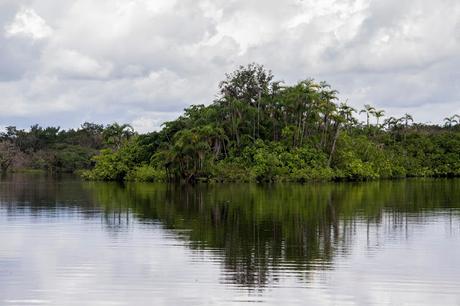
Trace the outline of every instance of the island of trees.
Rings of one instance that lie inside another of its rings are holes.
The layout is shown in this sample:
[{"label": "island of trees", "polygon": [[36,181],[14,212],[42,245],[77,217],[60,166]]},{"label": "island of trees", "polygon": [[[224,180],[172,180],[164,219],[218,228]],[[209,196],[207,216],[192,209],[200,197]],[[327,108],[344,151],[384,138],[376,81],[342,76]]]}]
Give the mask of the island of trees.
[{"label": "island of trees", "polygon": [[[307,79],[290,86],[276,80],[270,71],[257,64],[251,64],[226,75],[226,79],[220,83],[217,98],[209,105],[194,105],[187,108],[182,116],[164,124],[162,130],[145,134],[137,134],[130,125],[114,123],[106,126],[85,122],[79,129],[61,130],[57,127],[32,126],[28,131],[9,126],[0,135],[0,172],[23,171],[32,169],[50,172],[77,172],[85,178],[93,180],[176,181],[188,182],[205,181],[293,181],[302,182],[314,180],[364,180],[382,178],[417,177],[443,177],[460,176],[460,116],[453,114],[446,118],[443,126],[430,124],[416,123],[409,113],[400,118],[385,117],[385,112],[370,105],[358,110],[338,100],[338,92],[325,83]],[[363,113],[366,121],[361,122],[356,118]]]}]

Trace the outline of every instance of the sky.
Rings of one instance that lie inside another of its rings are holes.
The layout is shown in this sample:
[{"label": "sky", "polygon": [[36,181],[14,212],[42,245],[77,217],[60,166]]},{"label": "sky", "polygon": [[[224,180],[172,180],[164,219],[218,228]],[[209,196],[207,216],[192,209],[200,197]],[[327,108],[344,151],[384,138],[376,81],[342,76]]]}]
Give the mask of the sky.
[{"label": "sky", "polygon": [[359,109],[366,103],[385,110],[388,116],[399,116],[410,112],[416,121],[441,123],[443,118],[460,112],[460,1],[456,0],[340,0],[275,0],[0,0],[0,126],[14,125],[24,129],[35,123],[73,129],[86,121],[108,124],[114,122],[130,123],[140,132],[158,130],[163,122],[174,119],[190,104],[210,104],[216,96],[219,81],[240,65],[256,62],[271,70],[277,79],[289,84],[308,78],[326,81],[340,92],[340,99]]}]

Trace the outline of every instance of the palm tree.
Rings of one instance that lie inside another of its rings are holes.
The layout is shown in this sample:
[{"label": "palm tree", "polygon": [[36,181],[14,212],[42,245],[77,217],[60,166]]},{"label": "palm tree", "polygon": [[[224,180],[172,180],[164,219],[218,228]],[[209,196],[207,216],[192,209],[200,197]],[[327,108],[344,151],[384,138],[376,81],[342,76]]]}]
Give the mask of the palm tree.
[{"label": "palm tree", "polygon": [[388,118],[384,120],[383,124],[384,128],[386,126],[388,130],[390,130],[394,128],[396,124],[398,119],[395,119],[397,118],[391,116],[391,117]]},{"label": "palm tree", "polygon": [[[445,124],[443,125],[447,128],[451,128],[456,125],[459,124],[460,120],[460,117],[459,115],[452,115],[454,116],[444,118]],[[454,119],[457,118],[459,119],[459,120]]]},{"label": "palm tree", "polygon": [[[335,130],[332,144],[328,160],[328,167],[330,167],[334,153],[336,148],[336,144],[339,136],[341,126],[345,121],[346,123],[346,118],[339,112],[334,111],[331,115],[331,118],[334,122],[334,126]],[[348,107],[344,106],[342,106],[346,109],[348,109]]]},{"label": "palm tree", "polygon": [[408,128],[409,124],[409,122],[413,122],[414,121],[412,116],[410,114],[406,113],[405,113],[403,117],[401,118],[404,123],[406,129]]},{"label": "palm tree", "polygon": [[107,125],[103,132],[103,138],[106,143],[114,148],[118,150],[124,142],[130,139],[134,134],[134,130],[132,126],[128,124],[123,124],[121,125],[117,123],[112,123],[114,124]]},{"label": "palm tree", "polygon": [[402,125],[400,124],[403,122],[404,118],[400,118],[390,117],[387,120],[386,118],[384,122],[383,120],[383,126],[386,126],[388,130],[397,130],[401,129]]},{"label": "palm tree", "polygon": [[365,104],[363,109],[359,112],[359,114],[364,113],[366,114],[366,124],[368,128],[370,125],[370,116],[375,114],[375,108],[372,106],[368,104]]},{"label": "palm tree", "polygon": [[379,129],[379,124],[380,118],[382,118],[384,116],[385,112],[384,110],[376,110],[374,111],[374,115],[376,118],[376,125]]},{"label": "palm tree", "polygon": [[404,118],[400,118],[390,117],[386,119],[385,118],[383,125],[384,127],[385,125],[388,131],[392,132],[393,136],[393,142],[396,142],[396,135],[400,133],[399,132],[401,129],[401,123],[403,119]]},{"label": "palm tree", "polygon": [[406,113],[405,113],[403,117],[400,118],[401,121],[404,122],[404,140],[406,140],[407,136],[408,129],[409,125],[409,122],[413,122],[414,121],[412,116],[410,114]]},{"label": "palm tree", "polygon": [[344,102],[340,104],[338,109],[339,113],[345,120],[345,125],[349,127],[351,127],[356,123],[356,119],[353,117],[353,113],[356,113],[356,109],[355,109],[347,104],[347,102]]},{"label": "palm tree", "polygon": [[225,131],[220,127],[216,127],[212,125],[207,125],[200,128],[199,133],[205,138],[208,143],[214,154],[214,159],[218,159],[218,158],[223,148],[225,154],[226,156],[226,145],[229,141],[228,137],[225,135]]}]

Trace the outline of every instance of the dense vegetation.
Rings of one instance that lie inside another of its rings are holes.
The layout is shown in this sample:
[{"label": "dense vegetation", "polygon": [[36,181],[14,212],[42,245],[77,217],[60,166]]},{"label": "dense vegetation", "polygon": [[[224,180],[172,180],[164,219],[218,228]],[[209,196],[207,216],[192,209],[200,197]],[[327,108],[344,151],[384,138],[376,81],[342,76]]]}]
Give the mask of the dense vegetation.
[{"label": "dense vegetation", "polygon": [[49,172],[73,172],[84,169],[90,169],[93,164],[92,158],[102,149],[108,149],[116,151],[135,134],[132,128],[128,125],[111,124],[106,126],[90,123],[85,123],[78,129],[62,130],[58,127],[50,127],[44,128],[37,125],[32,126],[28,131],[24,130],[19,130],[13,126],[7,127],[4,132],[0,133],[0,172],[34,170],[43,170]]},{"label": "dense vegetation", "polygon": [[[171,180],[189,182],[204,180],[229,181],[265,181],[358,180],[414,176],[460,176],[460,117],[456,115],[446,118],[444,126],[416,123],[408,113],[401,118],[384,118],[384,112],[367,104],[359,113],[365,113],[366,122],[359,122],[356,116],[358,111],[343,102],[338,101],[337,92],[326,83],[308,79],[291,86],[275,80],[271,72],[256,64],[251,64],[226,75],[226,80],[220,83],[216,100],[208,106],[194,105],[186,109],[184,114],[174,121],[166,122],[161,131],[138,135],[126,126],[113,125],[105,127],[92,124],[83,125],[81,129],[59,132],[54,128],[43,129],[33,126],[30,132],[10,130],[3,134],[0,150],[0,163],[8,159],[8,149],[28,155],[31,161],[29,166],[41,168],[69,170],[93,168],[83,174],[87,179],[104,180],[135,180],[142,181]],[[35,140],[22,145],[20,139],[28,135]]]}]

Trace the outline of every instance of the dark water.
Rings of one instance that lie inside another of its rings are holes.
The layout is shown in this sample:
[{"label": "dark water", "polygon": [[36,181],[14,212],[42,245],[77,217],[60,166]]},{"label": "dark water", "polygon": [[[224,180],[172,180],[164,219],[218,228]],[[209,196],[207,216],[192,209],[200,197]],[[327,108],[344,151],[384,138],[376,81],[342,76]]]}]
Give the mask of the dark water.
[{"label": "dark water", "polygon": [[82,182],[72,178],[54,178],[17,176],[0,179],[0,305],[223,305],[256,302],[278,305],[306,304],[313,305],[460,305],[460,180],[416,180],[386,181],[356,184],[326,184],[265,186],[249,185],[226,185],[187,187],[147,184],[130,184],[123,186],[115,184]]}]

